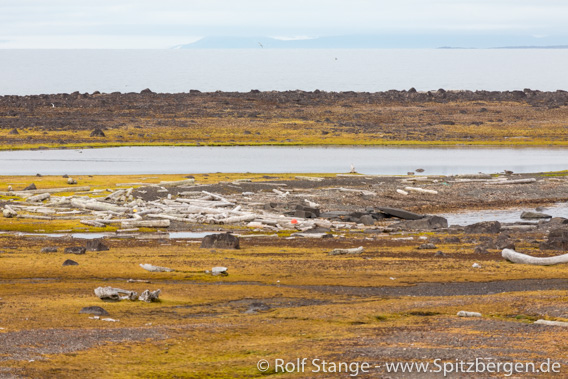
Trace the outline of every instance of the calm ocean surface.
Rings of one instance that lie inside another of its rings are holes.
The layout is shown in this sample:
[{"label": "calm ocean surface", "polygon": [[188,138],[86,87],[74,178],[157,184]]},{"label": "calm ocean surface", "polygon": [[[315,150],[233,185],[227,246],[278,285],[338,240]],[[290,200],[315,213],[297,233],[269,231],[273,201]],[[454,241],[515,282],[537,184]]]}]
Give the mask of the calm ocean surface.
[{"label": "calm ocean surface", "polygon": [[559,89],[568,90],[568,49],[508,49],[476,50],[412,49],[312,50],[308,49],[288,50],[255,49],[215,50],[0,50],[0,95],[15,95],[81,92],[138,92],[146,88],[159,92],[186,92],[192,89],[207,91],[291,90],[360,91],[371,92],[415,87],[419,91],[443,89],[494,90],[513,90],[527,88],[550,91]]}]

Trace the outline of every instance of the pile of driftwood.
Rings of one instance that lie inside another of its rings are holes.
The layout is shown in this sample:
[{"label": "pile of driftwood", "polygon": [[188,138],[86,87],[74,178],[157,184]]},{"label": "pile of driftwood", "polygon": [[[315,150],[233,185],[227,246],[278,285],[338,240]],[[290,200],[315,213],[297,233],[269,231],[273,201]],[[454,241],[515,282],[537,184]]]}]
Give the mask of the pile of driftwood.
[{"label": "pile of driftwood", "polygon": [[[119,231],[133,231],[140,227],[157,228],[168,228],[171,221],[175,221],[202,224],[234,224],[267,230],[296,229],[303,231],[316,227],[333,228],[351,228],[356,226],[355,222],[332,221],[321,218],[306,218],[287,216],[265,209],[262,205],[273,200],[281,200],[301,202],[314,208],[317,204],[299,195],[292,195],[288,192],[276,189],[262,194],[244,193],[226,197],[205,191],[193,191],[179,192],[174,199],[164,186],[157,192],[164,192],[164,197],[153,201],[147,201],[134,197],[134,188],[95,190],[91,191],[89,187],[70,187],[56,189],[7,192],[3,194],[22,197],[24,201],[15,201],[4,205],[3,216],[9,218],[24,218],[44,220],[78,220],[83,224],[96,227],[104,227],[108,225],[119,225]],[[69,196],[53,196],[53,193],[74,192]],[[189,181],[181,181],[180,184],[187,185]],[[264,203],[258,203],[260,198]]]}]

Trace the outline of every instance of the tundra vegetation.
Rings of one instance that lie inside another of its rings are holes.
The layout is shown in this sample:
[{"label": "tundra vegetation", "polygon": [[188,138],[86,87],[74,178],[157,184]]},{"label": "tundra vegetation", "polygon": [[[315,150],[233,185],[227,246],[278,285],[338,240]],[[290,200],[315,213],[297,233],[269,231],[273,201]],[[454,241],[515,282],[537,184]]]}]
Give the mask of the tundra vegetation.
[{"label": "tundra vegetation", "polygon": [[[348,174],[209,174],[92,176],[0,176],[0,250],[0,375],[30,377],[257,377],[277,375],[281,378],[311,376],[294,373],[259,372],[256,365],[260,359],[293,361],[304,356],[334,362],[400,362],[488,358],[500,362],[541,362],[549,358],[566,366],[567,315],[567,264],[545,266],[510,262],[501,255],[505,249],[540,258],[564,254],[568,246],[568,219],[546,215],[547,209],[568,201],[566,172],[523,174],[509,173],[471,177],[416,175],[389,177]],[[395,92],[378,94],[331,93],[155,94],[147,91],[141,94],[74,94],[0,98],[0,134],[2,149],[147,144],[508,144],[566,145],[566,94],[529,91],[510,93]],[[506,208],[532,218],[510,223],[476,223],[466,226],[446,225],[444,217],[429,217],[450,212]],[[230,233],[239,239],[238,247],[226,236],[219,245],[204,245],[201,237],[189,238],[168,234],[175,232]],[[98,298],[94,289],[111,287],[130,299],[109,301]],[[103,233],[100,243],[70,236],[75,233]],[[36,190],[23,190],[34,182]]]}]

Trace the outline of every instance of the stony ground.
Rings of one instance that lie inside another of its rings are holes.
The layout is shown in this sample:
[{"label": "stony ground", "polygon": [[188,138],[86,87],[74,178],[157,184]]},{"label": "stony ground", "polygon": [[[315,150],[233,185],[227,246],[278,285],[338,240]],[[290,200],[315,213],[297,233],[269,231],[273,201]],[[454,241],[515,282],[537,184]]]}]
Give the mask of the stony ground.
[{"label": "stony ground", "polygon": [[[533,324],[536,319],[568,321],[566,266],[513,265],[501,257],[502,246],[514,246],[517,251],[541,257],[562,254],[566,248],[549,250],[542,247],[550,240],[550,230],[566,228],[565,219],[533,221],[534,225],[506,225],[498,232],[465,229],[461,227],[420,230],[394,228],[396,218],[375,220],[371,226],[358,222],[365,212],[374,214],[382,207],[397,207],[422,213],[438,213],[454,209],[500,208],[521,204],[532,207],[567,200],[565,173],[506,175],[502,180],[536,180],[523,184],[495,184],[495,178],[464,182],[455,177],[380,177],[324,175],[320,178],[291,175],[194,175],[197,186],[169,187],[165,193],[159,186],[138,186],[133,195],[152,201],[169,194],[174,199],[184,191],[216,193],[260,211],[270,207],[271,212],[287,215],[307,199],[319,205],[321,212],[343,211],[347,228],[320,229],[328,238],[297,237],[292,227],[275,232],[238,225],[204,225],[173,223],[171,230],[229,230],[240,235],[240,249],[200,248],[201,239],[170,239],[163,233],[142,232],[104,237],[108,251],[88,251],[85,255],[64,254],[65,247],[86,245],[82,239],[0,234],[0,377],[229,377],[349,377],[349,373],[276,373],[274,359],[318,358],[333,362],[369,362],[379,367],[360,377],[444,377],[439,373],[389,374],[384,363],[397,362],[471,361],[480,358],[489,362],[534,362],[539,365],[549,357],[565,369],[567,327]],[[137,291],[161,289],[160,302],[106,302],[96,297],[92,291],[101,285]],[[44,220],[30,226],[28,219],[3,219],[4,226],[51,229]],[[102,306],[114,321],[104,321],[78,311],[89,306]],[[96,188],[111,188],[107,178],[76,178]],[[408,185],[439,192],[400,194],[395,191]],[[148,272],[138,266],[143,263],[172,268],[174,272]],[[363,247],[361,254],[328,255],[333,249]],[[61,178],[35,177],[37,186],[57,186]],[[447,377],[503,377],[503,374],[451,374]],[[228,267],[228,276],[213,276],[208,273],[215,266]],[[263,374],[256,366],[259,359],[267,359],[272,367]],[[458,318],[458,311],[480,312],[482,317]],[[18,179],[22,186],[34,178],[5,178],[4,186]],[[112,178],[119,182],[140,182],[143,178]],[[21,198],[3,195],[3,202],[19,202]],[[61,266],[67,258],[79,263],[75,266]],[[47,245],[58,249],[53,253],[40,252]],[[535,377],[519,372],[514,377]]]},{"label": "stony ground", "polygon": [[144,144],[165,145],[187,144],[213,145],[366,144],[370,145],[399,144],[434,144],[566,145],[568,141],[566,122],[568,115],[568,95],[565,91],[545,92],[527,90],[507,92],[471,91],[440,91],[433,92],[393,91],[374,93],[343,92],[339,93],[291,91],[287,92],[203,93],[158,94],[148,91],[121,94],[81,93],[26,96],[0,96],[0,145],[4,148],[42,148],[84,146],[110,146]]}]

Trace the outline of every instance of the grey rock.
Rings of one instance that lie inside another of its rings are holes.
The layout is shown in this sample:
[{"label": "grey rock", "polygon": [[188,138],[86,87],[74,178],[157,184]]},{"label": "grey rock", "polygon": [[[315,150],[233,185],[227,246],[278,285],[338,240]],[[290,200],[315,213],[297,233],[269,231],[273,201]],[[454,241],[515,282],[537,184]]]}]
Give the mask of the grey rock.
[{"label": "grey rock", "polygon": [[205,236],[202,241],[200,248],[208,248],[231,249],[239,249],[240,247],[239,238],[229,233],[224,233],[222,234],[214,234]]},{"label": "grey rock", "polygon": [[79,313],[82,314],[90,314],[100,316],[108,316],[109,314],[104,308],[97,306],[91,306],[89,307],[85,307],[81,309]]},{"label": "grey rock", "polygon": [[487,221],[485,222],[481,222],[466,226],[464,229],[465,233],[472,234],[498,234],[501,230],[501,226],[500,222],[496,221]]},{"label": "grey rock", "polygon": [[96,128],[91,132],[90,137],[106,137],[105,133],[99,128]]},{"label": "grey rock", "polygon": [[555,229],[550,231],[548,235],[547,241],[540,243],[540,250],[568,250],[568,228],[566,229]]},{"label": "grey rock", "polygon": [[64,253],[67,254],[73,254],[80,255],[85,254],[86,250],[86,248],[81,246],[75,246],[73,247],[67,247],[64,249]]},{"label": "grey rock", "polygon": [[437,246],[435,244],[431,243],[426,243],[419,246],[418,249],[437,249]]},{"label": "grey rock", "polygon": [[407,220],[416,220],[421,219],[425,217],[424,215],[411,212],[402,209],[385,207],[379,207],[378,209],[383,213],[391,216],[392,217],[396,217]]},{"label": "grey rock", "polygon": [[444,242],[447,243],[461,243],[461,241],[459,237],[453,236],[452,237],[448,237],[444,239]]},{"label": "grey rock", "polygon": [[68,259],[63,262],[62,266],[76,266],[80,264],[72,260]]},{"label": "grey rock", "polygon": [[485,247],[481,246],[477,246],[474,250],[474,254],[489,254],[489,253]]},{"label": "grey rock", "polygon": [[101,239],[91,239],[93,240],[88,240],[86,244],[86,250],[89,251],[108,251],[109,249],[102,241]]},{"label": "grey rock", "polygon": [[543,219],[552,218],[552,216],[550,215],[538,212],[534,212],[526,211],[521,213],[521,219]]},{"label": "grey rock", "polygon": [[46,246],[48,247],[44,247],[41,249],[41,253],[56,253],[58,250],[58,248],[53,246]]},{"label": "grey rock", "polygon": [[437,251],[434,255],[436,257],[446,257],[447,255],[441,251]]},{"label": "grey rock", "polygon": [[409,220],[401,222],[392,226],[395,228],[414,230],[427,230],[447,228],[448,226],[447,219],[439,216],[429,216],[424,218],[416,220]]},{"label": "grey rock", "polygon": [[23,191],[32,190],[36,190],[37,188],[35,184],[36,183],[33,183],[31,184],[22,190],[25,190]]},{"label": "grey rock", "polygon": [[359,223],[361,223],[364,225],[369,226],[374,225],[375,221],[373,217],[370,215],[364,215],[359,219]]}]

